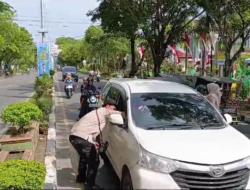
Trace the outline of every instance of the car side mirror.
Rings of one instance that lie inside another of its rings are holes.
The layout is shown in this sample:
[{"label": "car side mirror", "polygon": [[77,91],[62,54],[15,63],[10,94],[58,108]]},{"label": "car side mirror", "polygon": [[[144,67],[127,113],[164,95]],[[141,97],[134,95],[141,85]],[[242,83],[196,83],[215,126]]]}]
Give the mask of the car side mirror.
[{"label": "car side mirror", "polygon": [[111,116],[110,114],[109,121],[110,123],[114,125],[123,126],[124,122],[124,121],[121,115],[119,114],[112,114]]},{"label": "car side mirror", "polygon": [[230,124],[234,121],[233,120],[232,116],[228,114],[224,114],[224,118],[225,117],[227,123]]}]

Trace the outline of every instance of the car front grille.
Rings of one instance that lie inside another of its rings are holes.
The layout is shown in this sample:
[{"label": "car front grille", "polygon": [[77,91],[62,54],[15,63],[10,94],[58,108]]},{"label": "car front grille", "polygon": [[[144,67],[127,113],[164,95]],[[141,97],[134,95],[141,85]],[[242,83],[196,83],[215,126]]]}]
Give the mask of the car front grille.
[{"label": "car front grille", "polygon": [[199,173],[191,171],[176,171],[172,173],[171,174],[172,177],[181,189],[193,190],[208,189],[217,190],[242,189],[240,190],[245,189],[245,188],[248,182],[249,176],[249,170],[247,169],[243,169],[235,171],[231,172],[228,172],[221,177],[211,177],[209,174],[205,173]]}]

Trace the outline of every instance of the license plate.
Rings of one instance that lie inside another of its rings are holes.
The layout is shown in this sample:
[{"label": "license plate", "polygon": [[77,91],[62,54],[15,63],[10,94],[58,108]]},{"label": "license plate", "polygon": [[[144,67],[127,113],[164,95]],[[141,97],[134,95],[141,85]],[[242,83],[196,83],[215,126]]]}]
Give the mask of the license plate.
[{"label": "license plate", "polygon": [[71,85],[67,85],[66,88],[73,88],[73,86]]},{"label": "license plate", "polygon": [[95,108],[98,107],[98,103],[96,104],[89,104],[89,107]]}]

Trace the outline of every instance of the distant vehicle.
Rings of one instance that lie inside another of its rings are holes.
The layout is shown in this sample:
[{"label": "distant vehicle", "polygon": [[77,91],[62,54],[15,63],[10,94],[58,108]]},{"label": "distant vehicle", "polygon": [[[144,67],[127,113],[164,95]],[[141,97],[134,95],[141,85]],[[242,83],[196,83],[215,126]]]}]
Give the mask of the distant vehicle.
[{"label": "distant vehicle", "polygon": [[70,66],[65,66],[67,67],[63,67],[62,70],[62,81],[65,81],[67,74],[69,74],[70,73],[72,77],[73,77],[75,82],[78,82],[78,75],[76,67]]}]

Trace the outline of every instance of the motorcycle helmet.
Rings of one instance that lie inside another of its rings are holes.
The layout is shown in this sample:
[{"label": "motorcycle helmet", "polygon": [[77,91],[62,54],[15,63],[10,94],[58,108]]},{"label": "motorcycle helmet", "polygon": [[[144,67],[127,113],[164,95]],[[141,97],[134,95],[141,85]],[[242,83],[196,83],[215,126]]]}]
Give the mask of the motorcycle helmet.
[{"label": "motorcycle helmet", "polygon": [[88,82],[91,82],[89,81],[94,82],[94,79],[92,77],[88,77]]}]

